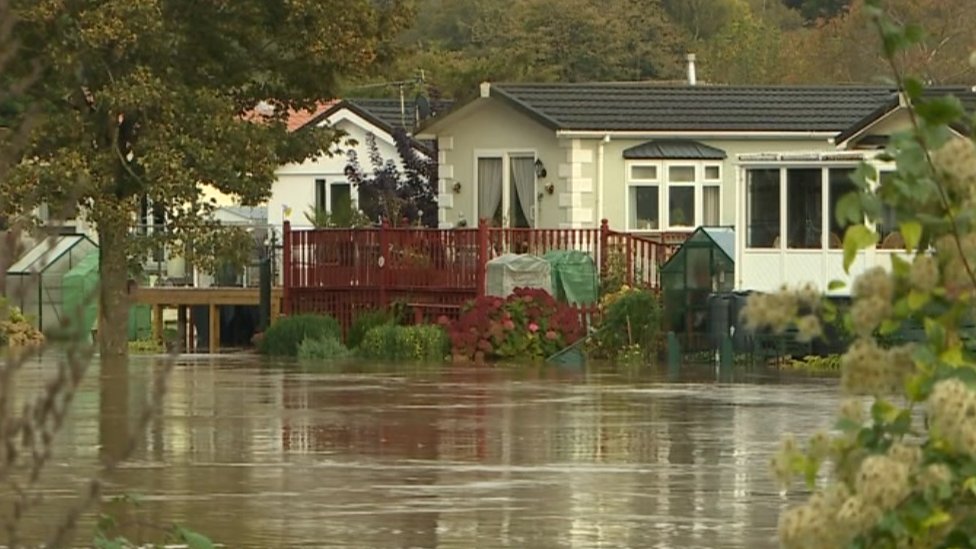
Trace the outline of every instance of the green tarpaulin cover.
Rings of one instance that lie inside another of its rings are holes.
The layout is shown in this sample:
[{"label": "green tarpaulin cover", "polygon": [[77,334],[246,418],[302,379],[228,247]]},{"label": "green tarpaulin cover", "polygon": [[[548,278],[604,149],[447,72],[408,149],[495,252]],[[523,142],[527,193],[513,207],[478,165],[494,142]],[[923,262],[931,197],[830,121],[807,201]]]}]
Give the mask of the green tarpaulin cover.
[{"label": "green tarpaulin cover", "polygon": [[574,250],[555,250],[547,253],[542,257],[551,265],[551,271],[553,294],[558,300],[573,304],[591,304],[598,301],[598,275],[595,263],[589,254]]},{"label": "green tarpaulin cover", "polygon": [[[97,287],[99,282],[99,255],[97,251],[87,255],[62,277],[62,300],[64,315],[72,319],[71,328],[73,333],[89,338],[96,323],[98,307]],[[145,339],[151,335],[151,311],[149,305],[135,305],[130,308],[128,334],[129,340]],[[74,320],[80,311],[79,320]]]}]

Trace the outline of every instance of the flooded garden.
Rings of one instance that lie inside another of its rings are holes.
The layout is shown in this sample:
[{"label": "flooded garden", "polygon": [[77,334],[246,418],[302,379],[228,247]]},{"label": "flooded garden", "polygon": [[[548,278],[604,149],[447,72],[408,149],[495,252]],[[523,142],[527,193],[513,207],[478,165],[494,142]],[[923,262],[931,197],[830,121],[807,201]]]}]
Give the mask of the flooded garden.
[{"label": "flooded garden", "polygon": [[[132,432],[164,358],[133,357],[126,367],[90,367],[40,485],[46,499],[27,519],[24,533],[40,535],[80,498],[101,459],[118,452],[134,437],[139,449],[106,478],[105,498],[128,500],[103,505],[130,539],[153,538],[159,529],[175,523],[197,530],[225,547],[685,547],[776,547],[777,516],[788,502],[768,472],[782,432],[810,433],[837,410],[837,390],[833,381],[783,380],[775,373],[744,374],[730,383],[719,383],[713,366],[685,368],[677,378],[667,372],[548,366],[379,365],[370,361],[313,367],[243,355],[178,358],[161,411],[144,432]],[[19,374],[19,394],[35,394],[56,367],[57,354],[49,354],[28,364]],[[97,524],[89,517],[79,528],[77,542],[87,543]]]}]

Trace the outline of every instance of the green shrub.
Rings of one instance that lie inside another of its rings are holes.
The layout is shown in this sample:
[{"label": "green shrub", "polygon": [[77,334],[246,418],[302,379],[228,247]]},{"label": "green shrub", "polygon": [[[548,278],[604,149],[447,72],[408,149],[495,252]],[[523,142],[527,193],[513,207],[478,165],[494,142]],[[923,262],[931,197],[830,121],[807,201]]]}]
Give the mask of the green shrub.
[{"label": "green shrub", "polygon": [[450,348],[450,342],[447,335],[441,327],[432,325],[408,326],[399,326],[391,324],[373,327],[365,335],[359,349],[360,356],[369,359],[389,361],[442,361],[449,352]]},{"label": "green shrub", "polygon": [[615,293],[605,296],[601,302],[602,318],[599,332],[593,336],[592,351],[597,355],[613,359],[620,358],[622,354],[627,354],[632,360],[635,353],[649,355],[657,350],[662,315],[659,300],[651,291],[623,286]]},{"label": "green shrub", "polygon": [[392,312],[385,310],[369,310],[361,313],[355,318],[347,334],[346,343],[349,349],[355,349],[359,347],[362,342],[365,335],[369,330],[375,327],[394,323],[395,318]]},{"label": "green shrub", "polygon": [[297,356],[299,347],[304,340],[309,339],[341,338],[341,329],[336,319],[326,315],[303,314],[280,318],[270,326],[261,339],[259,345],[259,351],[263,354],[274,356]]},{"label": "green shrub", "polygon": [[338,360],[347,358],[351,356],[351,351],[337,338],[329,336],[324,338],[307,338],[303,340],[298,349],[298,358],[306,360]]},{"label": "green shrub", "polygon": [[164,352],[164,346],[157,341],[149,339],[150,340],[136,340],[128,342],[128,349],[130,354],[159,354]]}]

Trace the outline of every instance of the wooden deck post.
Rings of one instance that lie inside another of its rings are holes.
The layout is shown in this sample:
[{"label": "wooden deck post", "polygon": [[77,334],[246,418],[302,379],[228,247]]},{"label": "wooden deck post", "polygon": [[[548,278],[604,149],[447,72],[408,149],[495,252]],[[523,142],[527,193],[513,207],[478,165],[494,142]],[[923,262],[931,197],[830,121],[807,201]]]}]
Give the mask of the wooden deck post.
[{"label": "wooden deck post", "polygon": [[292,278],[292,235],[290,221],[285,220],[283,224],[282,282],[282,291],[283,311],[285,315],[289,315],[292,311],[290,289],[293,283]]},{"label": "wooden deck post", "polygon": [[217,304],[212,301],[209,305],[209,353],[214,354],[219,353],[220,341],[220,317],[219,308]]},{"label": "wooden deck post", "polygon": [[477,296],[482,296],[486,295],[486,272],[488,259],[489,243],[489,233],[487,219],[480,219],[478,223],[478,234],[477,277]]},{"label": "wooden deck post", "polygon": [[163,306],[159,304],[152,305],[152,338],[154,342],[162,344],[163,342],[164,331],[163,322]]}]

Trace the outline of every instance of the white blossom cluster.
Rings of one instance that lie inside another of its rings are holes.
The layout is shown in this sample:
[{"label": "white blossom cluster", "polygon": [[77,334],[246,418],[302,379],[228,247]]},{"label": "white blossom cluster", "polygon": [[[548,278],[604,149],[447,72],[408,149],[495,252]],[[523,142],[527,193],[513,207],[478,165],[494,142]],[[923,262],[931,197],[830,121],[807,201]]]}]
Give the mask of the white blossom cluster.
[{"label": "white blossom cluster", "polygon": [[798,328],[798,340],[809,341],[822,334],[822,327],[817,314],[820,308],[821,295],[811,284],[797,289],[784,288],[775,293],[757,293],[750,295],[742,314],[745,321],[746,328],[753,331],[763,328],[769,327],[777,334],[781,334],[793,324]]},{"label": "white blossom cluster", "polygon": [[[813,494],[806,503],[789,509],[780,516],[779,531],[781,546],[788,549],[822,549],[843,547],[876,525],[884,514],[897,506],[912,493],[916,486],[934,486],[951,481],[951,472],[946,468],[922,466],[922,452],[920,447],[904,443],[894,443],[886,453],[865,456],[854,464],[856,468],[851,482],[837,482]],[[794,441],[783,445],[774,462],[774,466],[778,463],[796,459],[798,452]],[[807,455],[814,454],[813,438]],[[831,443],[829,448],[838,448]]]},{"label": "white blossom cluster", "polygon": [[[849,321],[856,338],[841,358],[841,388],[850,397],[842,402],[838,415],[849,424],[842,434],[832,435],[822,431],[813,435],[802,449],[792,435],[785,436],[771,463],[774,475],[785,488],[789,486],[797,472],[819,470],[821,463],[832,462],[833,482],[813,494],[804,504],[789,509],[780,516],[779,535],[782,548],[803,549],[844,547],[876,526],[883,517],[915,494],[954,493],[964,488],[962,475],[957,478],[950,463],[933,460],[920,445],[896,435],[883,452],[860,443],[857,432],[870,421],[860,396],[877,396],[904,393],[906,382],[920,371],[914,359],[917,343],[890,347],[880,345],[874,336],[885,321],[891,318],[900,297],[923,303],[933,295],[944,295],[951,300],[976,298],[976,225],[963,221],[954,229],[959,233],[933,238],[934,253],[918,252],[904,275],[891,275],[881,268],[872,268],[854,280]],[[936,382],[925,402],[929,435],[936,449],[964,459],[976,459],[976,391],[958,378]],[[820,336],[820,295],[810,287],[750,296],[744,314],[748,329],[770,328],[777,334],[794,325],[805,339]],[[976,210],[976,142],[970,139],[953,139],[931,154],[936,176],[955,210]],[[959,518],[948,508],[949,518],[926,530],[925,540],[900,540],[891,547],[936,547],[930,542],[948,534]]]}]

